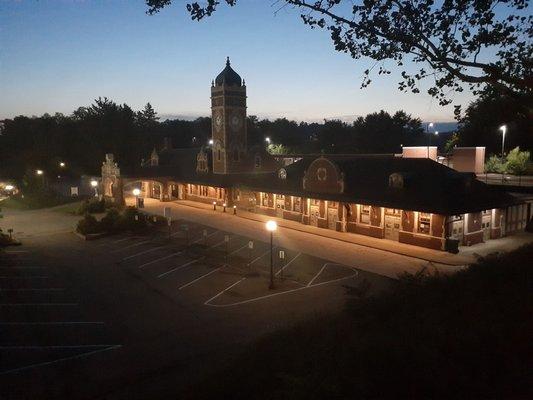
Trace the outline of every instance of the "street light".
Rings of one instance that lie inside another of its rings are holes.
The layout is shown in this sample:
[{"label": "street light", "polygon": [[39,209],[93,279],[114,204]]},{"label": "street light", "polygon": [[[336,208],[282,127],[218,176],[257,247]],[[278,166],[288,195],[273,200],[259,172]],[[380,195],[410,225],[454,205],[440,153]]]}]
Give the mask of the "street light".
[{"label": "street light", "polygon": [[37,169],[36,172],[37,175],[43,175],[44,171],[39,169]]},{"label": "street light", "polygon": [[272,140],[268,137],[266,137],[265,140],[269,145],[271,141]]},{"label": "street light", "polygon": [[210,139],[208,143],[210,144],[208,145],[213,145],[214,142],[213,139]]},{"label": "street light", "polygon": [[99,196],[98,195],[98,188],[97,190],[98,183],[97,181],[93,179],[90,183],[93,188],[94,188],[95,192],[95,197]]},{"label": "street light", "polygon": [[213,201],[212,205],[213,203],[213,210],[216,211],[216,207],[217,203],[216,201]]},{"label": "street light", "polygon": [[266,222],[266,228],[270,233],[270,282],[269,289],[273,289],[274,288],[274,284],[273,263],[273,233],[277,228],[277,224],[274,220],[270,220]]},{"label": "street light", "polygon": [[504,178],[504,172],[503,168],[504,162],[504,152],[505,138],[507,127],[506,125],[503,125],[498,129],[502,131],[502,145],[501,154],[502,182],[503,184]]},{"label": "street light", "polygon": [[13,185],[9,185],[9,184],[5,186],[5,189],[6,191],[10,191],[14,190],[14,186]]},{"label": "street light", "polygon": [[66,166],[65,162],[60,162],[59,165],[62,169],[63,168]]},{"label": "street light", "polygon": [[141,190],[138,188],[134,188],[132,191],[132,192],[136,199],[135,203],[136,207],[140,208],[139,207],[139,195],[141,194]]},{"label": "street light", "polygon": [[429,154],[430,146],[431,136],[429,134],[429,130],[431,127],[432,129],[434,125],[433,123],[429,123],[426,128],[426,132],[428,140],[427,149],[427,158],[430,158]]}]

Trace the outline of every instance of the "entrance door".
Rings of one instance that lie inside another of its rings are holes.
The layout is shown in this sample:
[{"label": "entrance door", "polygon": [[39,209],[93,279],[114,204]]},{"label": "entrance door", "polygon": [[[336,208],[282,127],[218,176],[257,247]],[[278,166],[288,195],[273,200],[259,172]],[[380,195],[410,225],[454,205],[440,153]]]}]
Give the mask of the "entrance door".
[{"label": "entrance door", "polygon": [[285,207],[285,201],[284,196],[279,195],[277,196],[276,197],[276,216],[280,218],[283,218],[283,211]]},{"label": "entrance door", "polygon": [[328,228],[334,230],[336,230],[336,223],[338,219],[338,210],[335,208],[328,208]]},{"label": "entrance door", "polygon": [[400,217],[396,216],[385,215],[384,223],[385,225],[385,238],[391,240],[398,241],[399,239],[400,221]]},{"label": "entrance door", "polygon": [[318,226],[319,210],[319,206],[310,206],[310,225],[314,226]]},{"label": "entrance door", "polygon": [[490,240],[491,222],[491,215],[492,214],[488,213],[487,214],[483,214],[482,219],[483,239],[485,241]]}]

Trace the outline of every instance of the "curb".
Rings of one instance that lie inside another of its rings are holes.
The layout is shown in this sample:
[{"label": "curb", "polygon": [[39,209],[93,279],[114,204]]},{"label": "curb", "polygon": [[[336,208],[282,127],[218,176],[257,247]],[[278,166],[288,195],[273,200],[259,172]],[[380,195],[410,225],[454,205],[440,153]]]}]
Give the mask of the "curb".
[{"label": "curb", "polygon": [[[470,262],[466,263],[452,263],[444,261],[439,261],[432,259],[424,257],[413,255],[407,254],[403,252],[396,251],[373,246],[366,244],[357,243],[344,239],[332,237],[318,233],[292,227],[287,227],[280,223],[279,227],[313,235],[326,238],[333,240],[337,240],[342,242],[373,249],[392,253],[403,256],[433,263],[456,267],[464,266],[470,264]],[[179,203],[175,203],[175,204],[189,207],[205,211],[204,207],[198,207],[194,205],[188,204]],[[260,220],[253,218],[237,214],[238,217],[257,222],[265,222]]]}]

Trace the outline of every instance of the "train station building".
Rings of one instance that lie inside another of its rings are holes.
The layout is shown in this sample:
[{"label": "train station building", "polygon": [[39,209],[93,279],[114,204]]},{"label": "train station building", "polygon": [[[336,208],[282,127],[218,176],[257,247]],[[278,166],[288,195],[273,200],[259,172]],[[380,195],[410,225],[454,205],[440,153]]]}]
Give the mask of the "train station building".
[{"label": "train station building", "polygon": [[174,149],[168,140],[161,149],[153,151],[149,159],[133,171],[121,174],[118,164],[109,153],[102,167],[102,183],[104,195],[121,203],[135,186],[141,190],[141,197],[158,199],[163,202],[186,200],[226,206],[298,222],[324,229],[362,235],[440,250],[449,250],[458,245],[472,245],[515,233],[524,229],[529,217],[529,206],[510,195],[493,189],[476,179],[475,174],[456,171],[429,158],[413,158],[402,155],[304,155],[286,160],[270,155],[263,146],[249,146],[247,140],[246,117],[246,84],[232,68],[228,60],[225,68],[211,84],[212,135],[209,145],[199,148]]}]

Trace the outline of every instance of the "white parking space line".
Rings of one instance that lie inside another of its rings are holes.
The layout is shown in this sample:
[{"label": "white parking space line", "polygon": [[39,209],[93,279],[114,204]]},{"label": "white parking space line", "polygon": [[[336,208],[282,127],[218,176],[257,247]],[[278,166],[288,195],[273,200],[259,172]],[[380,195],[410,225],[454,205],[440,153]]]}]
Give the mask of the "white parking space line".
[{"label": "white parking space line", "polygon": [[31,279],[49,279],[49,277],[47,276],[0,276],[0,279],[8,280],[12,280]]},{"label": "white parking space line", "polygon": [[138,237],[125,237],[127,238],[123,238],[118,240],[112,241],[113,244],[118,243],[128,240],[134,239],[138,239]]},{"label": "white parking space line", "polygon": [[63,291],[66,289],[62,288],[0,288],[0,292],[8,292],[27,291]]},{"label": "white parking space line", "polygon": [[220,242],[220,243],[213,245],[208,248],[212,249],[210,248],[215,248],[225,243],[224,239],[223,241]]},{"label": "white parking space line", "polygon": [[312,284],[319,276],[329,264],[330,263],[325,263],[316,275],[311,279],[307,285],[307,287],[311,286]]},{"label": "white parking space line", "polygon": [[145,240],[147,241],[142,241],[125,247],[111,251],[111,253],[115,253],[118,252],[134,247],[150,242],[150,240]]},{"label": "white parking space line", "polygon": [[6,254],[16,254],[25,253],[29,253],[29,251],[27,250],[20,250],[16,251],[5,251]]},{"label": "white parking space line", "polygon": [[230,255],[234,255],[232,254],[236,253],[245,248],[248,246],[248,243],[247,243],[238,249],[230,253],[228,254]]},{"label": "white parking space line", "polygon": [[[258,260],[265,256],[266,255],[270,253],[270,249],[268,250],[259,256],[254,259],[254,260],[249,263],[249,265],[253,264],[254,263]],[[272,251],[278,247],[276,246],[274,246],[272,250]]]},{"label": "white parking space line", "polygon": [[35,322],[0,322],[0,326],[52,326],[85,325],[104,325],[104,322],[80,321],[39,321]]},{"label": "white parking space line", "polygon": [[138,266],[139,269],[144,268],[144,267],[155,263],[167,259],[171,258],[175,256],[183,253],[183,251],[179,251],[181,252],[176,252],[166,256],[151,261]]},{"label": "white parking space line", "polygon": [[47,268],[43,267],[39,267],[23,266],[2,266],[4,267],[0,267],[0,269],[11,270],[16,269],[20,269],[33,270],[37,269],[42,270]]},{"label": "white parking space line", "polygon": [[223,265],[197,278],[190,282],[185,284],[178,288],[178,290],[181,290],[187,287],[204,278],[216,272],[225,266],[226,265]]},{"label": "white parking space line", "polygon": [[216,307],[228,307],[240,305],[262,300],[273,297],[282,295],[313,288],[345,280],[357,277],[358,275],[358,271],[355,271],[355,273],[349,276],[343,277],[328,281],[323,282],[310,286],[306,286],[281,292],[274,293],[267,295],[238,302],[226,304],[204,304],[209,306]]},{"label": "white parking space line", "polygon": [[96,348],[109,347],[118,346],[122,345],[106,344],[93,344],[95,345],[87,344],[83,345],[10,345],[12,346],[6,345],[0,345],[0,350],[48,350],[52,349],[54,350],[73,349]]},{"label": "white parking space line", "polygon": [[35,368],[40,367],[51,365],[61,362],[73,359],[78,359],[86,357],[97,353],[111,350],[116,349],[122,347],[122,345],[111,345],[113,346],[108,346],[104,348],[100,348],[93,351],[88,352],[73,356],[65,357],[51,361],[39,363],[17,368],[5,371],[0,372],[0,375],[5,375],[22,371]]},{"label": "white parking space line", "polygon": [[209,238],[219,232],[220,231],[216,231],[210,234],[205,237],[202,236],[202,237],[197,240],[191,243],[194,244],[195,244],[201,241]]},{"label": "white parking space line", "polygon": [[177,267],[163,273],[157,276],[159,278],[161,278],[169,274],[186,267],[195,263],[199,261],[204,259],[206,257],[201,257],[201,258],[193,260]]},{"label": "white parking space line", "polygon": [[292,262],[296,260],[302,253],[300,251],[297,255],[286,264],[278,271],[275,274],[275,276],[277,276],[283,271],[290,265],[292,264]]},{"label": "white parking space line", "polygon": [[137,257],[138,256],[152,252],[165,247],[166,246],[157,246],[159,247],[152,248],[135,254],[122,258],[123,261],[126,260]]},{"label": "white parking space line", "polygon": [[223,290],[205,302],[203,303],[206,305],[221,295],[235,286],[246,279],[246,277],[244,277],[239,280]]},{"label": "white parking space line", "polygon": [[12,307],[16,307],[21,306],[21,307],[26,306],[77,306],[80,304],[76,303],[0,303],[0,306]]}]

